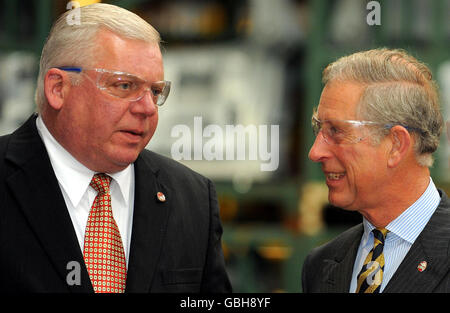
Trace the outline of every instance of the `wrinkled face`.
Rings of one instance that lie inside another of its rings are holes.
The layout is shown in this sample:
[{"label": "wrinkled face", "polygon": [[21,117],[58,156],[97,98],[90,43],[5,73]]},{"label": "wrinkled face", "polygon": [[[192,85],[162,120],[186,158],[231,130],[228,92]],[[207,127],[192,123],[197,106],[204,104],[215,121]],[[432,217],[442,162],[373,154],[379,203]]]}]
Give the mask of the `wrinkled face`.
[{"label": "wrinkled face", "polygon": [[[158,109],[148,91],[140,100],[132,101],[118,98],[98,89],[95,83],[96,77],[95,71],[88,71],[79,76],[80,83],[72,85],[62,108],[58,114],[57,124],[60,129],[65,129],[60,139],[61,143],[73,156],[93,171],[114,173],[123,169],[135,161],[139,154],[145,147],[155,132],[158,120]],[[122,38],[106,30],[101,30],[98,34],[93,58],[94,62],[90,67],[130,73],[151,82],[164,80],[162,57],[158,44]],[[83,76],[88,74],[91,80]]]},{"label": "wrinkled face", "polygon": [[[320,162],[324,173],[329,191],[329,202],[338,207],[349,210],[357,210],[368,209],[379,204],[382,196],[383,188],[386,188],[387,176],[387,156],[388,151],[385,138],[379,145],[372,145],[369,136],[356,143],[352,142],[343,142],[337,143],[325,142],[322,132],[319,132],[309,153],[309,158],[315,162]],[[318,120],[359,120],[356,111],[358,103],[363,91],[363,86],[348,82],[330,82],[325,87],[322,93],[317,111]],[[347,129],[346,131],[353,132],[362,129]]]}]

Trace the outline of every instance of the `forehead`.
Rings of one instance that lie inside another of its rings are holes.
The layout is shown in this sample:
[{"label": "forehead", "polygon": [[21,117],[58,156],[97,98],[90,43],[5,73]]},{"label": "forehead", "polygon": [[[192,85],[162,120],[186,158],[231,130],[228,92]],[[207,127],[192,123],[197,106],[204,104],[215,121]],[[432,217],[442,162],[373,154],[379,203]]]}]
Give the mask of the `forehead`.
[{"label": "forehead", "polygon": [[107,30],[100,30],[96,38],[96,46],[94,56],[94,62],[93,67],[130,73],[151,81],[158,80],[162,80],[164,77],[162,57],[158,43],[150,43],[139,40],[135,40],[122,37]]},{"label": "forehead", "polygon": [[321,95],[319,105],[317,109],[317,114],[319,119],[342,119],[346,120],[357,119],[357,107],[364,89],[362,85],[357,83],[332,81],[327,84],[324,88]]}]

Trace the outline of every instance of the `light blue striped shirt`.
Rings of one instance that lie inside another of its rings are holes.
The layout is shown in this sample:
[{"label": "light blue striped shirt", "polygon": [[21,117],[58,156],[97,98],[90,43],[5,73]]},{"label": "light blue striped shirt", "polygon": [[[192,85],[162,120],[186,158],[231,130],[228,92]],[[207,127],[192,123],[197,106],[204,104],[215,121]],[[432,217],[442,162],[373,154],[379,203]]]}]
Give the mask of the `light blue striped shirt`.
[{"label": "light blue striped shirt", "polygon": [[[384,253],[385,263],[383,274],[383,278],[380,290],[382,292],[394,274],[415,241],[431,217],[441,200],[439,193],[430,176],[430,182],[426,190],[419,199],[394,220],[389,223],[386,227],[389,231],[386,237],[383,253]],[[370,222],[363,218],[364,231],[355,260],[350,288],[350,292],[355,293],[357,285],[357,277],[363,265],[366,258],[373,246],[374,239],[372,231],[375,227]]]}]

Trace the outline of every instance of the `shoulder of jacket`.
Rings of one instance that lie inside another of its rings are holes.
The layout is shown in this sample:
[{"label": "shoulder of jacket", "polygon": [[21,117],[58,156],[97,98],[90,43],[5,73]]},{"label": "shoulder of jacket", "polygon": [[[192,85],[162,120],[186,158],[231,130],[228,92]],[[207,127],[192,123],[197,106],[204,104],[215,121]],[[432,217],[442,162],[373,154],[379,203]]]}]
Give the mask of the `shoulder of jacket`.
[{"label": "shoulder of jacket", "polygon": [[197,179],[204,181],[208,181],[210,180],[206,177],[191,169],[185,165],[179,162],[168,157],[152,151],[145,149],[141,152],[141,157],[152,167],[156,168],[161,172],[165,173],[170,176],[174,175],[178,178],[181,178],[182,176],[189,177]]},{"label": "shoulder of jacket", "polygon": [[345,231],[329,241],[313,249],[310,253],[310,257],[318,257],[322,258],[326,256],[331,257],[331,255],[335,253],[336,250],[345,249],[345,246],[353,242],[356,240],[361,238],[363,230],[363,225],[360,223]]}]

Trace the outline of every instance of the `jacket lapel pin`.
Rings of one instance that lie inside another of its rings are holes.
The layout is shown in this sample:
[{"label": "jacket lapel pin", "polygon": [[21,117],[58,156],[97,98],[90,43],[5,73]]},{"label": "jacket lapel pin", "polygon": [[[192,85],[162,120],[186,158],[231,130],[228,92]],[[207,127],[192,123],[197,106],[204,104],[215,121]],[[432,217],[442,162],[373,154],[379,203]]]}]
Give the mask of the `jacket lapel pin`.
[{"label": "jacket lapel pin", "polygon": [[427,262],[425,261],[421,261],[423,262],[420,262],[418,266],[417,267],[417,268],[419,272],[423,272],[426,268],[427,266]]},{"label": "jacket lapel pin", "polygon": [[165,195],[161,192],[157,192],[156,197],[157,195],[157,199],[161,202],[165,202],[166,200],[166,199]]}]

